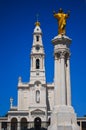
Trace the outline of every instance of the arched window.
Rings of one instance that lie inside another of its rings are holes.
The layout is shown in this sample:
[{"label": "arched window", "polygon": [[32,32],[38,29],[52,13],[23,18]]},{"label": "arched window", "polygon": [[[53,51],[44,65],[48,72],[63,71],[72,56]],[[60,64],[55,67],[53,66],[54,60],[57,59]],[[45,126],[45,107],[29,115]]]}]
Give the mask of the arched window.
[{"label": "arched window", "polygon": [[38,89],[36,92],[36,102],[39,103],[40,101],[40,91]]},{"label": "arched window", "polygon": [[39,36],[36,36],[36,40],[38,43],[39,40]]},{"label": "arched window", "polygon": [[40,60],[38,59],[36,59],[36,69],[39,69],[40,67]]}]

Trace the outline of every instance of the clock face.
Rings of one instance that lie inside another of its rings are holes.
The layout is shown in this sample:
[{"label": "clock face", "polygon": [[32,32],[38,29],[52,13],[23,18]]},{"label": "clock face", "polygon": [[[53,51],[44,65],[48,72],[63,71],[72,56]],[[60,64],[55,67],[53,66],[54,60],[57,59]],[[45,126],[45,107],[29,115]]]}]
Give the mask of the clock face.
[{"label": "clock face", "polygon": [[41,48],[37,45],[36,48],[37,51]]}]

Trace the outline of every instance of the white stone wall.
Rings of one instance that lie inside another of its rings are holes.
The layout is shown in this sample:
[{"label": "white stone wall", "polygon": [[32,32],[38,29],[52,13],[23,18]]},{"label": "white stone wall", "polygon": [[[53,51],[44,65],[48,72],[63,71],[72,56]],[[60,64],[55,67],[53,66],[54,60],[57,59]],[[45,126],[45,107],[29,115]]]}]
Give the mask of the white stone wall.
[{"label": "white stone wall", "polygon": [[28,107],[29,103],[28,105],[29,99],[28,97],[29,93],[27,90],[20,89],[22,90],[19,90],[19,99],[18,106],[18,110],[28,110]]},{"label": "white stone wall", "polygon": [[[44,106],[42,105],[46,106],[46,88],[40,84],[37,86],[35,83],[32,87],[31,86],[29,90],[30,96],[30,105],[35,105],[40,106],[38,105]],[[38,104],[36,101],[36,93],[37,89],[40,93],[40,102]]]},{"label": "white stone wall", "polygon": [[27,83],[27,87],[22,84],[22,85],[18,87],[18,110],[28,110],[28,107],[30,103],[30,93],[28,84]]},{"label": "white stone wall", "polygon": [[[38,116],[36,115],[31,115],[31,113],[37,110],[42,111],[46,114],[44,115],[37,115],[43,119],[41,120],[47,121],[47,113],[52,111],[54,103],[54,85],[53,83],[51,84],[44,85],[37,81],[38,82],[36,82],[33,84],[29,84],[27,83],[26,85],[23,83],[20,84],[18,91],[18,111],[28,111],[29,115],[29,119],[32,121]],[[36,91],[39,91],[40,93],[40,97],[39,97],[40,99],[39,100],[41,101],[37,102],[36,99]],[[48,112],[47,109],[47,107],[48,108]]]}]

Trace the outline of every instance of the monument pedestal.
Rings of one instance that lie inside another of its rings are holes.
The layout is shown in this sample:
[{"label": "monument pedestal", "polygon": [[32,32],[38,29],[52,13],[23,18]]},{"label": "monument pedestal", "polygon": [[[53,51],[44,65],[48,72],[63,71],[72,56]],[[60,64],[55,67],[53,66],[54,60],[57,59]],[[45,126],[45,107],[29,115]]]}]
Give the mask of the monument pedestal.
[{"label": "monument pedestal", "polygon": [[54,47],[55,66],[55,70],[53,71],[55,71],[54,80],[55,87],[54,92],[54,106],[51,116],[51,123],[49,127],[48,126],[48,130],[79,130],[79,126],[77,124],[77,120],[76,115],[72,106],[71,105],[71,91],[70,74],[70,61],[69,63],[70,55],[70,50],[69,46],[70,48],[71,39],[68,37],[64,35],[59,35],[57,36],[52,40]]},{"label": "monument pedestal", "polygon": [[48,128],[48,130],[79,130],[79,126],[77,124],[76,114],[75,113],[72,107],[73,106],[68,106],[64,105],[62,106],[58,106],[54,107],[51,117],[51,124]]}]

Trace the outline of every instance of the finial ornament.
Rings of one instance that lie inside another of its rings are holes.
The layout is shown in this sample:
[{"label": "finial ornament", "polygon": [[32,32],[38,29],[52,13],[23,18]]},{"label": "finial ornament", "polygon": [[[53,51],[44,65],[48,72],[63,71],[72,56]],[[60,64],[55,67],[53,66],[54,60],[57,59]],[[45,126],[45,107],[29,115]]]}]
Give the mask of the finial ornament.
[{"label": "finial ornament", "polygon": [[13,98],[11,96],[10,101],[10,108],[12,108],[13,104]]},{"label": "finial ornament", "polygon": [[66,24],[66,20],[69,16],[70,12],[69,10],[67,14],[66,15],[63,11],[61,7],[58,12],[57,14],[54,10],[53,14],[54,12],[54,16],[58,21],[58,34],[63,35],[67,34],[66,33],[66,28],[65,30]]},{"label": "finial ornament", "polygon": [[37,21],[35,24],[35,26],[40,26],[40,22]]},{"label": "finial ornament", "polygon": [[40,26],[40,22],[38,20],[39,14],[36,15],[37,21],[35,24],[35,26]]}]

